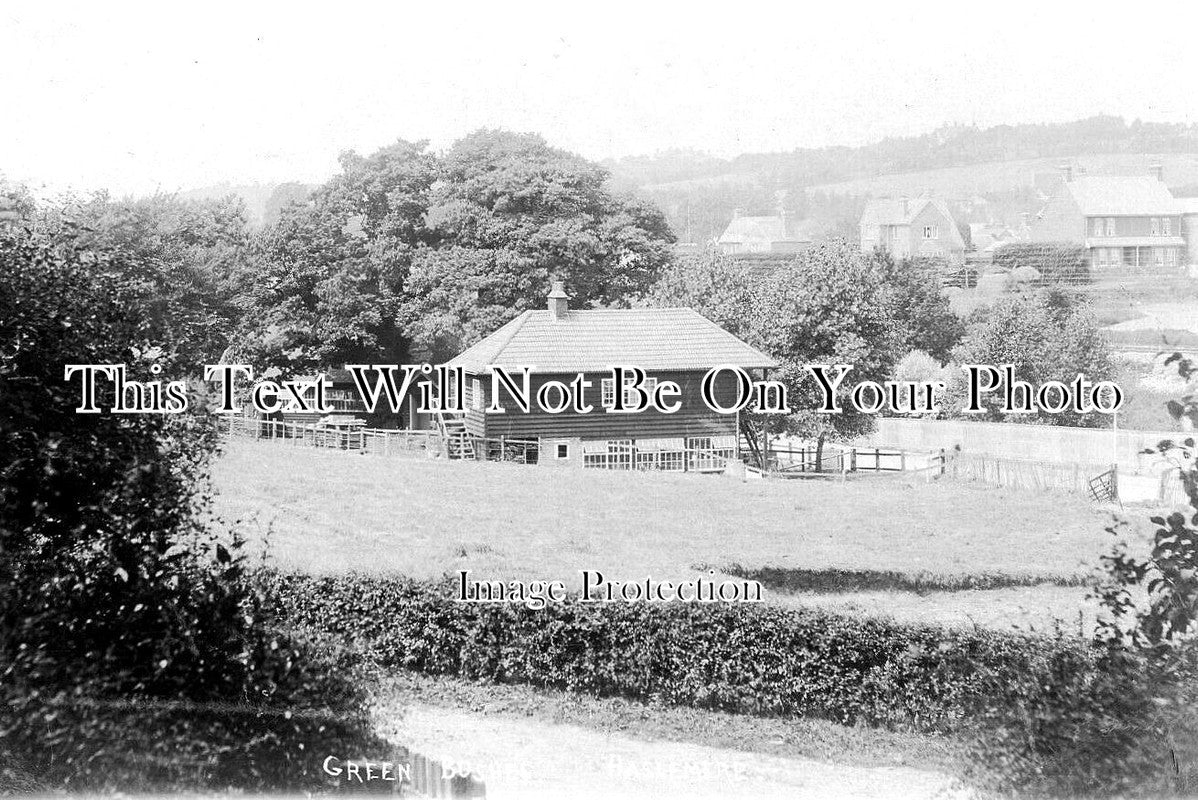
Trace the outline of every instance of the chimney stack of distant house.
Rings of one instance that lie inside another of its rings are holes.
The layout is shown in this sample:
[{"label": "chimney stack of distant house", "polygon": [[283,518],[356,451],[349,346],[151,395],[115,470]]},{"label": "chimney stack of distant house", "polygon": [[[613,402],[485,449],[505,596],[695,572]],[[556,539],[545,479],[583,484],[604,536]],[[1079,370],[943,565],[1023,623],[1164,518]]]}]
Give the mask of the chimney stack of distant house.
[{"label": "chimney stack of distant house", "polygon": [[900,196],[900,205],[901,213],[904,218],[909,215],[909,199],[906,195]]},{"label": "chimney stack of distant house", "polygon": [[562,319],[566,314],[568,310],[568,297],[564,290],[563,282],[559,281],[553,281],[551,290],[547,298],[547,306],[550,314],[550,318],[555,321]]},{"label": "chimney stack of distant house", "polygon": [[1063,177],[1066,182],[1072,182],[1074,175],[1074,169],[1072,165],[1068,164],[1063,164],[1060,168]]},{"label": "chimney stack of distant house", "polygon": [[1158,181],[1164,181],[1164,169],[1162,164],[1157,163],[1149,166],[1149,173]]}]

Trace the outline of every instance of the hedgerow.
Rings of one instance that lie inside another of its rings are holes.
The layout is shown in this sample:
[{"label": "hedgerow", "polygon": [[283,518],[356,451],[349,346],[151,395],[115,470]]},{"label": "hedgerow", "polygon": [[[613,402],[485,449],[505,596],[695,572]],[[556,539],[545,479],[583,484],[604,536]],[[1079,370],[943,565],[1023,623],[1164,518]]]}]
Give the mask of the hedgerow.
[{"label": "hedgerow", "polygon": [[279,575],[274,584],[282,614],[294,624],[346,639],[381,666],[498,682],[530,684],[599,696],[620,696],[651,702],[762,715],[800,716],[962,737],[973,743],[976,778],[1008,787],[1081,790],[1147,785],[1156,766],[1145,762],[1129,773],[1125,759],[1152,726],[1153,701],[1144,687],[1142,664],[1131,658],[1115,664],[1108,651],[1078,638],[916,626],[771,605],[693,604],[586,604],[571,600],[534,611],[515,604],[463,604],[452,601],[450,584],[352,575],[328,577]]}]

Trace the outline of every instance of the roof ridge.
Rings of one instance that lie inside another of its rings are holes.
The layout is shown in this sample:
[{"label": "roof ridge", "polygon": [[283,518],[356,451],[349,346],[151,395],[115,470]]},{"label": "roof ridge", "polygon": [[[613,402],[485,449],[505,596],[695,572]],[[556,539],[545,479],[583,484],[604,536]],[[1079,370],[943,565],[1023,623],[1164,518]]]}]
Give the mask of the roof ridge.
[{"label": "roof ridge", "polygon": [[491,361],[497,364],[500,360],[499,356],[527,321],[531,315],[533,310],[530,309],[523,312],[508,323],[511,327],[510,331],[495,343]]}]

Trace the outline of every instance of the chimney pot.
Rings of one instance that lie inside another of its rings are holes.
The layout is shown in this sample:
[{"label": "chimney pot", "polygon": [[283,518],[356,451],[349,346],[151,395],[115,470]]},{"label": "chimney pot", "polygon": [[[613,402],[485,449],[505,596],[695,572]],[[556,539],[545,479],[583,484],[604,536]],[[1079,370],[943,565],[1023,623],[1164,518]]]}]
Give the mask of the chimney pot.
[{"label": "chimney pot", "polygon": [[564,285],[562,281],[554,280],[551,284],[551,290],[547,297],[547,307],[550,314],[550,318],[555,321],[559,320],[565,316],[568,310],[568,296],[564,289]]}]

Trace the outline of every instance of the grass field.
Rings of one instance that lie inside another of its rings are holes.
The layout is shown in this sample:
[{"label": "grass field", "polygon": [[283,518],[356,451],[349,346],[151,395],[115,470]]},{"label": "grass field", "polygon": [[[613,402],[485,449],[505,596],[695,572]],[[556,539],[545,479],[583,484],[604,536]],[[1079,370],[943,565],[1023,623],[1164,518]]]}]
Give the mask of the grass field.
[{"label": "grass field", "polygon": [[268,537],[270,558],[282,568],[317,573],[352,571],[431,577],[464,568],[480,579],[558,579],[575,588],[580,569],[596,569],[613,579],[687,579],[697,568],[762,575],[770,602],[808,604],[938,623],[1045,626],[1056,618],[1076,628],[1086,591],[1080,584],[1109,544],[1109,516],[1081,499],[1054,493],[1035,494],[964,484],[878,480],[853,483],[742,481],[728,477],[565,470],[420,458],[389,458],[233,439],[217,465],[218,513],[258,537]]}]

